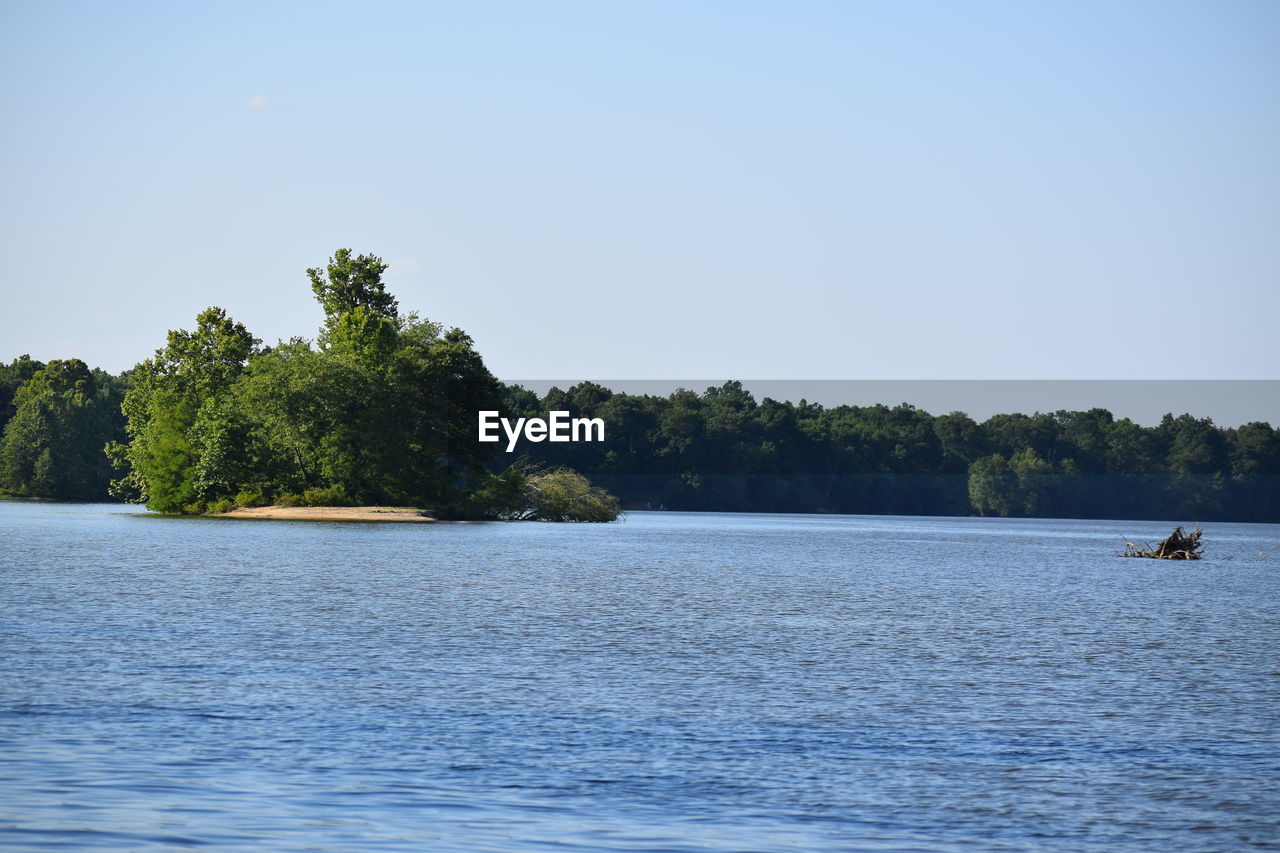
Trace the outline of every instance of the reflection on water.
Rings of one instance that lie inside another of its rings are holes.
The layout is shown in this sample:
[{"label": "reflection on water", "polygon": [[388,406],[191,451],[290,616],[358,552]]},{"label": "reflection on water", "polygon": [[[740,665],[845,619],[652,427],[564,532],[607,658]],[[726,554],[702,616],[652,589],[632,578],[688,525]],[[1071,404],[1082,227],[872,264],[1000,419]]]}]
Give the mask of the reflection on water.
[{"label": "reflection on water", "polygon": [[1113,851],[1252,849],[1280,843],[1280,526],[1212,524],[1206,561],[1189,564],[1115,558],[1125,537],[1159,539],[1172,523],[632,513],[618,525],[458,524],[419,527],[146,518],[131,507],[0,504],[0,847],[15,849],[174,849],[528,851],[1030,850]]}]

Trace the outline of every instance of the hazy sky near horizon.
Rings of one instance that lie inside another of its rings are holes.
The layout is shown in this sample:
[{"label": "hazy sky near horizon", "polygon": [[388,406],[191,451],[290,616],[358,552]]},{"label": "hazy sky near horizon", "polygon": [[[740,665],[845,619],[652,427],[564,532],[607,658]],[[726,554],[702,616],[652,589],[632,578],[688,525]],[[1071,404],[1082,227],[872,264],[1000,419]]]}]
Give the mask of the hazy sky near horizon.
[{"label": "hazy sky near horizon", "polygon": [[1280,3],[1162,2],[442,3],[3,3],[0,7],[0,288],[0,359],[76,357],[117,372],[145,357],[207,304],[221,305],[265,341],[315,333],[321,317],[303,273],[343,245],[384,257],[401,307],[465,329],[499,377],[842,379],[1277,379],[1275,323],[1280,309]]}]

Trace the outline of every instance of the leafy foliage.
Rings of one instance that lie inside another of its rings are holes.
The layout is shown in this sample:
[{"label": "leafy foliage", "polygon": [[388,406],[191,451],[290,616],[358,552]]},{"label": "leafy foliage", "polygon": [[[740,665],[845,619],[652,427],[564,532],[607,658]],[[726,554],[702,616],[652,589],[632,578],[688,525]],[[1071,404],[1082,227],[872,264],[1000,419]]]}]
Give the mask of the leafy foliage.
[{"label": "leafy foliage", "polygon": [[600,488],[592,485],[584,476],[570,469],[561,468],[537,473],[529,477],[526,492],[526,500],[529,505],[524,517],[528,519],[546,521],[608,522],[616,519],[621,513],[620,503],[616,498]]},{"label": "leafy foliage", "polygon": [[[109,462],[101,448],[120,433],[120,383],[103,373],[91,371],[80,359],[55,360],[32,371],[28,379],[16,389],[12,401],[15,413],[6,423],[0,447],[0,482],[14,493],[68,500],[90,500],[101,496],[113,473]],[[39,363],[21,359],[18,374]]]},{"label": "leafy foliage", "polygon": [[341,505],[382,503],[427,505],[446,517],[513,517],[521,507],[529,482],[520,474],[493,474],[488,468],[497,448],[478,441],[474,426],[477,410],[501,408],[501,385],[487,369],[468,335],[412,315],[403,317],[380,279],[387,266],[377,257],[339,249],[325,268],[306,271],[326,317],[316,345],[299,337],[266,349],[219,307],[200,313],[195,331],[170,331],[168,345],[135,369],[136,383],[125,400],[129,442],[115,442],[109,450],[126,472],[114,485],[116,495],[142,501],[157,511],[191,513],[237,505]]},{"label": "leafy foliage", "polygon": [[211,474],[207,462],[202,463],[203,443],[218,435],[217,413],[225,410],[226,400],[259,344],[243,325],[230,319],[222,308],[210,307],[198,315],[195,331],[169,331],[167,345],[133,370],[133,386],[125,396],[122,408],[127,422],[128,443],[115,441],[106,448],[109,456],[126,474],[111,484],[111,494],[124,500],[141,500],[160,512],[197,511],[205,501],[219,496],[207,481]]},{"label": "leafy foliage", "polygon": [[360,309],[379,317],[394,319],[398,313],[397,301],[385,288],[381,277],[388,267],[378,256],[362,255],[353,257],[350,249],[344,248],[336,251],[324,269],[312,268],[307,270],[314,294],[324,310],[327,325],[335,325],[342,317],[354,314]]},{"label": "leafy foliage", "polygon": [[1263,422],[1226,430],[1189,415],[1167,416],[1159,426],[1143,427],[1104,410],[997,415],[980,424],[959,411],[935,416],[909,405],[825,407],[807,402],[756,401],[738,382],[732,382],[697,393],[683,388],[667,396],[617,394],[592,383],[550,389],[542,398],[514,385],[503,392],[507,407],[518,417],[544,416],[549,409],[571,409],[575,416],[602,417],[608,426],[606,443],[535,444],[522,447],[532,464],[576,469],[621,498],[623,505],[691,510],[1140,518],[1179,517],[1280,522],[1280,432]]},{"label": "leafy foliage", "polygon": [[46,365],[41,362],[31,359],[29,355],[24,354],[8,364],[0,363],[0,433],[12,415],[13,401],[18,389],[27,382]]}]

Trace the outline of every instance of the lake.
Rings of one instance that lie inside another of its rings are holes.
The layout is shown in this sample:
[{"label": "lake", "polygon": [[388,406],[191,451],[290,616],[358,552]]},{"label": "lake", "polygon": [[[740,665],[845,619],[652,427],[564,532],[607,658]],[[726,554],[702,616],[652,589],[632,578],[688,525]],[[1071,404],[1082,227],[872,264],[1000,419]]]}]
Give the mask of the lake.
[{"label": "lake", "polygon": [[384,525],[157,518],[125,505],[0,504],[0,848],[29,850],[504,851],[1051,851],[1254,850],[1280,842],[1280,525],[1209,524],[1202,562],[1119,559],[1124,537],[1160,540],[1173,522],[634,513],[613,525],[491,524]]}]

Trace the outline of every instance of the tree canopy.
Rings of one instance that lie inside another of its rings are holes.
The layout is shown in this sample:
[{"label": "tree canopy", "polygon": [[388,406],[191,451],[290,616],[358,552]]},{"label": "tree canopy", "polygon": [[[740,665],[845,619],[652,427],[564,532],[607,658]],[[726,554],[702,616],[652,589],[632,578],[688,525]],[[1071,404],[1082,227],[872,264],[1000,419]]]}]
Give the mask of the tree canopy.
[{"label": "tree canopy", "polygon": [[14,493],[68,500],[100,500],[113,472],[103,452],[103,446],[120,435],[123,420],[120,415],[121,383],[101,371],[92,371],[79,359],[55,360],[40,366],[24,357],[5,371],[30,377],[15,389],[11,402],[13,414],[5,423],[0,448],[0,483]]},{"label": "tree canopy", "polygon": [[135,369],[133,386],[124,401],[128,440],[112,443],[108,452],[124,474],[113,483],[114,494],[169,513],[195,513],[268,503],[385,504],[426,506],[447,517],[519,517],[534,498],[534,487],[519,467],[508,472],[490,470],[498,448],[478,441],[475,428],[476,411],[502,407],[502,386],[488,370],[468,335],[411,314],[403,317],[381,278],[387,267],[378,257],[339,249],[325,267],[306,270],[326,317],[315,344],[301,337],[266,348],[221,308],[211,307],[197,315],[195,331],[170,331],[167,344]]},{"label": "tree canopy", "polygon": [[353,257],[350,249],[344,248],[336,251],[325,268],[309,268],[307,272],[314,294],[324,310],[327,323],[335,323],[343,316],[353,314],[360,308],[383,318],[394,319],[398,316],[398,305],[394,297],[386,291],[382,276],[388,267],[379,257],[363,254]]},{"label": "tree canopy", "polygon": [[540,397],[518,386],[505,390],[507,405],[518,416],[533,416],[551,409],[572,409],[575,415],[602,418],[609,427],[606,443],[531,444],[524,448],[530,464],[572,467],[619,497],[626,506],[693,510],[1068,517],[1235,519],[1280,522],[1280,432],[1263,422],[1225,429],[1192,415],[1167,416],[1157,426],[1145,427],[1104,410],[999,414],[979,423],[960,411],[935,416],[908,404],[825,407],[805,401],[756,400],[738,381],[696,392],[684,388],[666,396],[619,394],[592,383],[552,389]]}]

